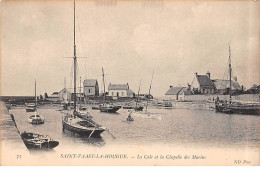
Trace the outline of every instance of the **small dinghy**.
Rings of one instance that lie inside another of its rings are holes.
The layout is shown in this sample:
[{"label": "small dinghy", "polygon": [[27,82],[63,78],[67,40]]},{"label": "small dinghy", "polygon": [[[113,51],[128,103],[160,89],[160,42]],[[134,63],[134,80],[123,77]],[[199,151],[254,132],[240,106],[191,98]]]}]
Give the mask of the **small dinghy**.
[{"label": "small dinghy", "polygon": [[20,133],[20,132],[17,127],[14,117],[11,113],[10,115],[20,136],[24,143],[28,150],[29,149],[43,149],[47,150],[48,149],[52,149],[58,146],[59,144],[59,142],[52,139],[49,136],[26,132]]},{"label": "small dinghy", "polygon": [[126,117],[126,121],[130,122],[133,121],[134,121],[133,117],[130,115],[134,112],[129,110],[128,111],[129,113],[127,119]]},{"label": "small dinghy", "polygon": [[41,115],[36,112],[38,111],[35,111],[35,114],[30,116],[31,117],[28,117],[27,121],[31,124],[38,125],[39,124],[43,124],[44,122],[44,117]]}]

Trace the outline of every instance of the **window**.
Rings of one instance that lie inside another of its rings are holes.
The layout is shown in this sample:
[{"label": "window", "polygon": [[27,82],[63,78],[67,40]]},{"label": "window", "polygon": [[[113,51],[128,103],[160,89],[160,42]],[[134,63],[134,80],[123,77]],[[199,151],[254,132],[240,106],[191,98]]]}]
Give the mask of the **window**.
[{"label": "window", "polygon": [[122,92],[122,96],[124,96],[124,92]]},{"label": "window", "polygon": [[114,92],[112,92],[111,94],[113,97],[114,93]]},{"label": "window", "polygon": [[90,94],[90,90],[89,88],[89,92]]}]

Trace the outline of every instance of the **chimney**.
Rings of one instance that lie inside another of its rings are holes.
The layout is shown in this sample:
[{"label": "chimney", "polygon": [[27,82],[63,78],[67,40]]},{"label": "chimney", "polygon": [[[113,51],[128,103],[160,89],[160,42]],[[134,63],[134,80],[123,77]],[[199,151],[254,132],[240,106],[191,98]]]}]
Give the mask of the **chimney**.
[{"label": "chimney", "polygon": [[187,82],[188,88],[189,91],[191,89],[191,85],[188,83]]},{"label": "chimney", "polygon": [[171,88],[174,86],[170,85],[170,89]]},{"label": "chimney", "polygon": [[206,74],[210,79],[210,73],[209,70]]}]

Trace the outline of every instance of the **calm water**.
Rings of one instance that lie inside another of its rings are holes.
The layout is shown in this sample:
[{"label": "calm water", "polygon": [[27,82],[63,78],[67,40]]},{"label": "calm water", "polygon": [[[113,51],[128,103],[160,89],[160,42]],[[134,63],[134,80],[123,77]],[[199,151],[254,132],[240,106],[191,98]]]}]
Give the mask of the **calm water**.
[{"label": "calm water", "polygon": [[[150,109],[149,112],[156,112],[162,114],[162,120],[136,118],[132,123],[123,122],[127,115],[127,110],[121,109],[115,114],[102,113],[97,110],[89,111],[93,116],[95,121],[102,125],[107,127],[116,138],[115,140],[108,132],[103,132],[100,138],[83,138],[66,131],[62,132],[62,119],[63,113],[59,112],[58,108],[39,108],[39,113],[43,115],[46,122],[42,125],[32,125],[27,122],[27,117],[33,113],[26,112],[24,108],[12,109],[8,112],[13,114],[19,129],[21,132],[25,131],[48,135],[52,138],[59,141],[60,145],[54,149],[57,151],[71,150],[71,148],[89,148],[98,149],[107,147],[111,145],[123,145],[130,146],[143,145],[147,146],[157,144],[171,146],[194,147],[200,146],[207,148],[215,147],[222,148],[238,147],[241,148],[255,148],[259,147],[260,141],[260,116],[253,116],[233,114],[232,115],[217,113],[207,110],[170,109]],[[3,132],[3,136],[1,139],[11,143],[14,147],[26,150],[26,149],[18,135],[13,124],[8,115],[2,115],[1,120],[1,129]]]}]

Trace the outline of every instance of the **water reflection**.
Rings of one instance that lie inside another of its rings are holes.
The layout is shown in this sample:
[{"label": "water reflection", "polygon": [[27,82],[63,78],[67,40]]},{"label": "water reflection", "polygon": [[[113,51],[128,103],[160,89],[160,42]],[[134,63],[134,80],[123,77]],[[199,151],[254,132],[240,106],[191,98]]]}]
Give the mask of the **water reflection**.
[{"label": "water reflection", "polygon": [[63,134],[64,138],[69,139],[74,139],[72,140],[76,143],[74,144],[87,144],[91,146],[97,147],[101,147],[105,145],[106,144],[104,140],[101,136],[95,137],[89,137],[91,138],[84,136],[78,135],[68,131],[63,131]]}]

